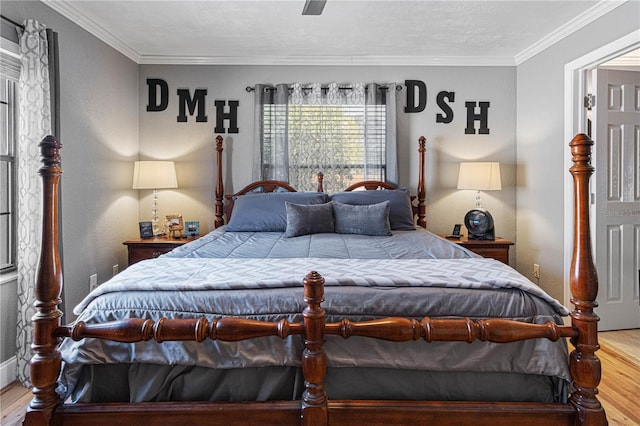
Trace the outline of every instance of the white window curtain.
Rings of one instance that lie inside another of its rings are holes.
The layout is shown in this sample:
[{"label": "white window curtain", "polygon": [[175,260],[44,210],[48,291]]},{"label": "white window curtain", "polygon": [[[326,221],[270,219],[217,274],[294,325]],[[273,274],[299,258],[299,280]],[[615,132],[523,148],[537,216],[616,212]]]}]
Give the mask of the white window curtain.
[{"label": "white window curtain", "polygon": [[312,191],[317,187],[316,174],[321,171],[324,175],[325,191],[335,192],[358,180],[382,180],[397,184],[396,111],[396,85],[392,83],[384,85],[357,83],[343,87],[334,82],[324,86],[318,83],[307,85],[294,83],[271,86],[259,84],[254,87],[255,97],[255,153],[253,175],[254,180],[271,179],[286,181],[299,190]]},{"label": "white window curtain", "polygon": [[39,142],[46,136],[53,133],[52,122],[52,102],[51,91],[57,87],[50,78],[50,51],[48,37],[54,40],[55,34],[34,20],[25,20],[24,30],[19,29],[20,36],[21,70],[19,82],[19,134],[17,150],[18,200],[18,239],[17,250],[18,296],[17,351],[18,380],[26,386],[30,386],[29,362],[31,358],[31,346],[33,332],[32,319],[34,312],[34,290],[41,238],[42,194],[41,179],[38,173],[40,166]]}]

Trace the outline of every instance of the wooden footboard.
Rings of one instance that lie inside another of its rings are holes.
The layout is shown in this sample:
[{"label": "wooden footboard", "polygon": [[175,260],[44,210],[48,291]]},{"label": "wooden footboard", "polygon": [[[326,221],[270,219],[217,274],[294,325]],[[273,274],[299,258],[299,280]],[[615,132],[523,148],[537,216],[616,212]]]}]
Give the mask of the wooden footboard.
[{"label": "wooden footboard", "polygon": [[[553,323],[533,324],[501,319],[416,319],[394,317],[371,321],[354,322],[347,319],[327,324],[322,303],[324,296],[324,279],[315,271],[304,276],[304,302],[303,321],[295,323],[284,320],[273,322],[228,318],[211,321],[204,319],[161,319],[157,321],[134,319],[98,324],[61,325],[59,308],[62,283],[58,244],[57,212],[60,144],[54,137],[46,137],[40,144],[44,165],[40,171],[44,185],[43,238],[36,290],[36,308],[31,376],[34,397],[27,409],[24,425],[60,424],[87,425],[140,424],[223,424],[228,425],[269,424],[280,425],[291,424],[314,425],[339,424],[396,425],[419,424],[457,425],[463,424],[512,425],[603,425],[607,423],[604,411],[597,398],[597,388],[600,378],[600,363],[595,353],[598,349],[596,305],[597,279],[591,255],[588,210],[588,181],[594,169],[590,166],[591,140],[584,135],[577,135],[571,142],[574,165],[571,169],[575,185],[575,235],[571,278],[572,302],[575,306],[571,326],[559,326]],[[98,338],[124,342],[182,340],[202,341],[209,339],[232,341],[270,336],[286,337],[292,335],[304,335],[305,347],[301,362],[306,386],[301,401],[247,402],[232,403],[216,402],[63,404],[55,390],[61,369],[61,356],[56,347],[60,338]],[[570,357],[570,366],[575,388],[568,404],[405,401],[328,401],[323,384],[327,363],[323,343],[326,335],[361,336],[399,342],[418,340],[471,342],[477,340],[503,343],[536,338],[558,339],[569,337],[575,348]]]}]

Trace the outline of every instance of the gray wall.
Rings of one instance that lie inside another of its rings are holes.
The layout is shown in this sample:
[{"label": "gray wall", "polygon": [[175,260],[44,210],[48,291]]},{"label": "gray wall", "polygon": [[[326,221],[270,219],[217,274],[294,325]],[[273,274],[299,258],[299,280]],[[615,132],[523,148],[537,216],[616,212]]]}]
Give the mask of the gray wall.
[{"label": "gray wall", "polygon": [[[399,183],[416,191],[418,173],[417,140],[423,134],[427,139],[427,197],[429,230],[440,233],[449,233],[454,223],[461,223],[465,213],[475,205],[475,192],[456,190],[459,161],[484,160],[500,161],[502,166],[503,190],[483,194],[483,203],[494,215],[498,235],[515,240],[515,67],[448,67],[246,66],[198,66],[144,65],[140,68],[140,151],[143,158],[176,159],[179,184],[179,190],[162,191],[160,195],[160,214],[179,213],[187,220],[199,220],[203,229],[212,229],[213,182],[214,176],[215,100],[239,100],[238,122],[239,134],[226,134],[224,167],[226,192],[238,190],[250,182],[253,157],[254,94],[245,92],[245,87],[260,83],[301,82],[344,83],[366,81],[403,83],[408,79],[421,80],[427,85],[428,99],[425,111],[418,113],[404,113],[406,89],[398,95],[398,136],[400,167]],[[207,88],[206,102],[208,122],[197,124],[192,116],[187,123],[177,123],[178,104],[177,88]],[[490,135],[465,135],[466,115],[465,101],[490,101],[489,116]],[[148,91],[146,82],[148,78],[161,78],[169,84],[169,106],[164,112],[147,112]],[[454,118],[451,124],[436,123],[436,114],[443,112],[436,106],[436,94],[442,90],[455,92]],[[151,198],[149,192],[141,196],[140,217],[150,216]]]},{"label": "gray wall", "polygon": [[564,180],[568,170],[564,163],[564,156],[568,148],[569,140],[565,140],[564,129],[564,65],[640,28],[640,2],[630,1],[518,66],[517,75],[517,240],[518,249],[517,269],[532,279],[531,272],[534,263],[540,264],[541,273],[540,285],[557,299],[564,300],[564,255],[571,247],[563,248],[564,232],[564,209],[566,203],[572,203],[572,199],[564,199]]},{"label": "gray wall", "polygon": [[131,189],[133,163],[138,157],[138,65],[42,3],[34,1],[2,1],[2,14],[17,22],[21,22],[27,18],[35,19],[58,32],[60,51],[60,113],[63,175],[61,181],[64,290],[64,301],[69,322],[73,317],[71,310],[88,292],[90,274],[98,274],[98,281],[103,282],[111,277],[113,264],[119,264],[121,269],[127,265],[126,249],[121,242],[138,234],[138,193]]}]

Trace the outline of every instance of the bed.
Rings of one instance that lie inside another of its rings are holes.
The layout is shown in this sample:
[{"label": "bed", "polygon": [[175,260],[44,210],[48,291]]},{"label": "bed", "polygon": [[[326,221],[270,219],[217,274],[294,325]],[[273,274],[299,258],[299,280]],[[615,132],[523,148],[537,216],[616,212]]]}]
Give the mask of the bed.
[{"label": "bed", "polygon": [[[62,283],[57,244],[57,192],[60,143],[51,136],[42,141],[44,194],[43,246],[36,294],[38,313],[34,319],[33,397],[24,424],[183,424],[187,421],[197,424],[606,424],[606,416],[596,396],[601,371],[597,352],[597,317],[593,311],[598,283],[591,258],[587,200],[591,140],[579,134],[570,143],[574,161],[576,232],[571,280],[574,308],[569,326],[563,323],[569,311],[517,272],[498,261],[483,258],[426,231],[424,170],[425,138],[419,139],[420,172],[417,197],[413,201],[407,190],[379,182],[363,182],[331,196],[323,192],[321,175],[317,193],[299,192],[284,182],[264,181],[254,183],[227,197],[222,186],[222,137],[216,138],[215,231],[158,258],[136,263],[93,292],[75,309],[78,319],[71,325],[60,325],[59,297]],[[565,339],[570,338],[575,348],[569,357]]]}]

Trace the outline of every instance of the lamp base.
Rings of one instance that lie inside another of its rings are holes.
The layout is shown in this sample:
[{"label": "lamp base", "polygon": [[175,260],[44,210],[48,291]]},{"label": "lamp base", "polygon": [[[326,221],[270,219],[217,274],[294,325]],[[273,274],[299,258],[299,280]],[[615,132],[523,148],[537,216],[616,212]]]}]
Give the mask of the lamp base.
[{"label": "lamp base", "polygon": [[153,236],[156,237],[160,236],[163,232],[161,231],[159,222],[158,213],[158,190],[154,188],[153,192],[152,207],[152,222]]}]

